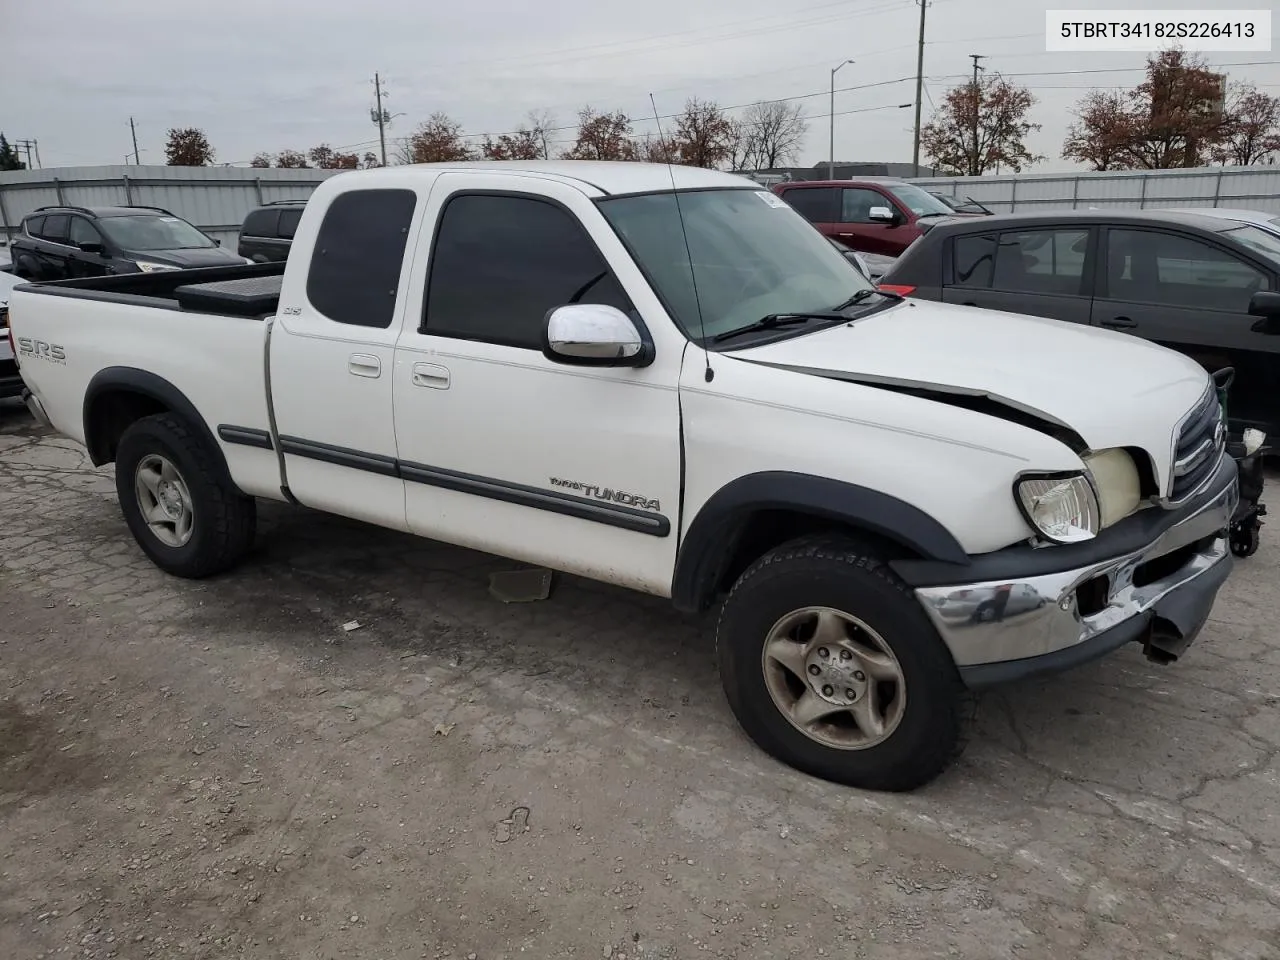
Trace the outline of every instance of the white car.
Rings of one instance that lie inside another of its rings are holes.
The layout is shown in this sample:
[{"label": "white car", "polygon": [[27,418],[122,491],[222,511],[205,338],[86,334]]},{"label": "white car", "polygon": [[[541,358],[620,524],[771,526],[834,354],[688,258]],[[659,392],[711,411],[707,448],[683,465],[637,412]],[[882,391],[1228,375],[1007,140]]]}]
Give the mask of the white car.
[{"label": "white car", "polygon": [[[286,263],[22,285],[13,293],[12,320],[32,412],[114,468],[122,515],[141,549],[165,572],[199,578],[231,569],[254,542],[256,498],[286,501],[661,596],[690,613],[720,606],[716,641],[722,684],[736,718],[762,748],[804,772],[867,788],[907,790],[933,779],[958,754],[969,688],[1071,667],[1137,641],[1155,662],[1176,660],[1199,633],[1233,564],[1225,533],[1238,496],[1234,461],[1224,454],[1221,413],[1210,378],[1195,361],[1132,336],[1055,321],[902,298],[878,290],[783,199],[743,178],[704,169],[635,163],[516,161],[405,166],[345,173],[323,181],[307,203]],[[1008,595],[988,616],[947,617],[973,590]]]}]

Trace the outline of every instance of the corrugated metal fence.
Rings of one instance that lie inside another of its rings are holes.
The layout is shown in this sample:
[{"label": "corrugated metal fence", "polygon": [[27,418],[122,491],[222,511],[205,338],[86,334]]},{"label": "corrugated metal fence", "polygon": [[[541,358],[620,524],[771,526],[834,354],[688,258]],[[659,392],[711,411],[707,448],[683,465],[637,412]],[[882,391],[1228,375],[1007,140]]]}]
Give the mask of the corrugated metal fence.
[{"label": "corrugated metal fence", "polygon": [[[243,219],[252,208],[264,202],[307,197],[319,182],[339,171],[308,169],[256,169],[216,167],[104,166],[0,172],[0,240],[11,239],[25,215],[40,206],[56,204],[93,205],[133,204],[161,206],[186,219],[233,248]],[[919,179],[912,182],[959,197],[970,196],[997,212],[1095,206],[1141,208],[1212,206],[1246,208],[1280,213],[1280,166],[1113,173],[1033,174]]]},{"label": "corrugated metal fence", "polygon": [[127,166],[57,168],[0,172],[0,239],[8,241],[17,231],[24,216],[40,206],[60,204],[88,206],[147,205],[162,207],[187,220],[234,250],[241,224],[246,214],[257,205],[275,200],[305,199],[322,180],[340,171],[309,169],[265,169],[210,167]]},{"label": "corrugated metal fence", "polygon": [[910,182],[960,198],[971,197],[996,212],[1035,211],[1043,209],[1103,207],[1126,208],[1215,207],[1248,209],[1280,213],[1280,167],[1225,168],[1133,172],[1061,174],[1034,174],[916,179]]}]

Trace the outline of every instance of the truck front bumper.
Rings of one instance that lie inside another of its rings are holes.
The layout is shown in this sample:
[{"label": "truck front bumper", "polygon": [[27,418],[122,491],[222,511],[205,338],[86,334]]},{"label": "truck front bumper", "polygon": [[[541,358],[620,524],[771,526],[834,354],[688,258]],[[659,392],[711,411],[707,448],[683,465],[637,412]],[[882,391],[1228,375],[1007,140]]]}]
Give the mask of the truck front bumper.
[{"label": "truck front bumper", "polygon": [[[1142,642],[1148,658],[1166,664],[1181,655],[1200,632],[1233,565],[1227,532],[1239,498],[1235,463],[1225,455],[1206,491],[1174,511],[1151,506],[1085,543],[1064,547],[1017,547],[974,558],[967,572],[999,574],[973,577],[969,582],[922,584],[933,564],[921,564],[915,571],[915,594],[949,648],[966,684],[975,688],[1062,670],[1101,657],[1129,642]],[[1029,569],[1022,576],[1016,572],[1020,564]]]}]

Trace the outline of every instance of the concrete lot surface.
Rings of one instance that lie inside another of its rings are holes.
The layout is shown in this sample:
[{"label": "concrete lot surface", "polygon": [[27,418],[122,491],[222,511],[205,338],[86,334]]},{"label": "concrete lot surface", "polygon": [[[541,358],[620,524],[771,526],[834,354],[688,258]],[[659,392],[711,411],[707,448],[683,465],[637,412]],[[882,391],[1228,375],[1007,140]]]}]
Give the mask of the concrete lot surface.
[{"label": "concrete lot surface", "polygon": [[1132,649],[1068,675],[985,696],[974,740],[956,770],[915,795],[868,795],[807,778],[777,764],[744,739],[724,703],[713,666],[710,624],[677,615],[663,602],[560,576],[548,601],[505,605],[487,595],[488,574],[512,563],[295,509],[265,507],[257,552],[236,573],[199,584],[168,578],[143,559],[118,514],[110,472],[92,469],[76,445],[40,432],[16,406],[0,404],[0,958],[552,958],[1150,958],[1280,958],[1280,741],[1279,534],[1266,527],[1261,552],[1238,565],[1204,634],[1180,664],[1158,669]]}]

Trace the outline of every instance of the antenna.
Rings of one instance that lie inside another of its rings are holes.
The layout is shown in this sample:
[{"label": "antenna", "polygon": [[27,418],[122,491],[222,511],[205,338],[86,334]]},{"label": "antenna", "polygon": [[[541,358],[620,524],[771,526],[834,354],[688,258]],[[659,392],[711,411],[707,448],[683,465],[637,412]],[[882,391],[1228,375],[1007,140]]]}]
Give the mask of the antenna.
[{"label": "antenna", "polygon": [[[714,373],[710,365],[709,352],[706,346],[705,323],[697,287],[696,274],[693,268],[693,261],[679,195],[669,155],[666,164],[671,182],[673,196],[681,229],[682,237],[689,263],[691,283],[698,317],[699,337],[704,354],[705,371],[704,380],[709,383],[714,379]],[[649,93],[649,97],[664,155],[668,149],[653,94]]]}]

